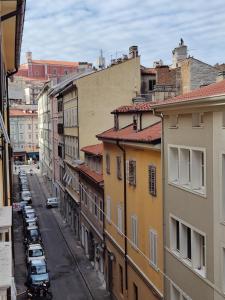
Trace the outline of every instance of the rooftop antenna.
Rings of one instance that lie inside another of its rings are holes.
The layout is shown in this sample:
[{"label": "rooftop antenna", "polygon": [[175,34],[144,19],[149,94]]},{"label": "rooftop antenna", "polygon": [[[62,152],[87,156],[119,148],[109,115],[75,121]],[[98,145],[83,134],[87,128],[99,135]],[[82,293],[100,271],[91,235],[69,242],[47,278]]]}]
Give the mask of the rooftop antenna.
[{"label": "rooftop antenna", "polygon": [[97,61],[97,65],[99,69],[104,69],[105,67],[105,58],[103,56],[103,51],[104,50],[100,49],[100,55]]}]

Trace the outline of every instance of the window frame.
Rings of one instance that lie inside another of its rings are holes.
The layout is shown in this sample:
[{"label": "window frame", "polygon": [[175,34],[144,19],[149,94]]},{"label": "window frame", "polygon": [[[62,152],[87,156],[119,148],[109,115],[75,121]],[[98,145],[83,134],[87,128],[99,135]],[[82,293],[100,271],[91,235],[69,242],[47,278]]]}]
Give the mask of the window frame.
[{"label": "window frame", "polygon": [[[207,177],[207,171],[206,164],[207,160],[206,153],[206,148],[200,147],[194,147],[190,146],[178,145],[168,144],[167,155],[168,164],[167,162],[168,170],[168,184],[174,185],[180,188],[202,196],[206,197],[207,193],[206,189]],[[181,151],[184,150],[190,150],[190,178],[191,180],[190,184],[184,183],[181,181],[183,180],[182,175],[182,170]],[[174,175],[174,163],[172,155],[172,151],[174,151],[175,149],[178,153],[176,158],[177,162],[176,170],[177,174]],[[201,165],[199,169],[199,174],[197,174],[196,169],[196,159],[198,160],[197,162]],[[196,158],[197,152],[201,152],[201,162],[199,158]],[[195,182],[197,177],[197,183]]]},{"label": "window frame", "polygon": [[148,166],[148,177],[149,191],[150,195],[151,195],[155,197],[157,196],[157,169],[155,165],[152,164]]}]

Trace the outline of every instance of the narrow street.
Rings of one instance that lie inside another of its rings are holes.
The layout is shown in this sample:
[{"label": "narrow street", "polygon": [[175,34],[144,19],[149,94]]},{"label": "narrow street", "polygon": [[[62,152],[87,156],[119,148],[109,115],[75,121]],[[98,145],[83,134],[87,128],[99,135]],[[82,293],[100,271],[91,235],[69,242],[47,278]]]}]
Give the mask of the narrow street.
[{"label": "narrow street", "polygon": [[[45,207],[46,197],[40,183],[37,174],[29,176],[30,188],[33,198],[33,206],[35,209],[39,219],[39,226],[41,231],[48,268],[50,272],[51,290],[52,291],[54,300],[74,300],[72,299],[81,300],[85,300],[94,299],[76,265],[76,260],[64,238],[64,237],[56,220],[52,210]],[[17,249],[16,252],[18,252],[19,247],[19,254],[17,253],[16,254],[16,280],[22,288],[18,292],[22,292],[23,287],[23,283],[26,279],[25,259],[23,253],[23,238],[21,232],[22,220],[20,220],[21,216],[16,216],[14,234]],[[17,298],[22,300],[22,296]]]}]

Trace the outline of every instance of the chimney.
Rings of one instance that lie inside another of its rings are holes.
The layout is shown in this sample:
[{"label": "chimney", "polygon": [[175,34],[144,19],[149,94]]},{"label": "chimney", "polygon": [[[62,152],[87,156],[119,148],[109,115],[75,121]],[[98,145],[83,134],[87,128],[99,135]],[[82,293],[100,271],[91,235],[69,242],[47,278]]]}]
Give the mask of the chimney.
[{"label": "chimney", "polygon": [[131,46],[129,49],[129,56],[130,60],[132,58],[138,57],[138,46]]},{"label": "chimney", "polygon": [[26,58],[28,63],[32,61],[32,52],[28,51],[27,53],[26,51]]},{"label": "chimney", "polygon": [[225,80],[225,71],[222,71],[218,73],[216,80],[216,82],[220,82],[224,80]]},{"label": "chimney", "polygon": [[187,47],[188,46],[184,45],[184,42],[182,38],[181,39],[178,47],[175,48],[172,52],[173,57],[172,58],[173,62],[172,64],[172,68],[177,68],[179,66],[179,62],[187,58]]}]

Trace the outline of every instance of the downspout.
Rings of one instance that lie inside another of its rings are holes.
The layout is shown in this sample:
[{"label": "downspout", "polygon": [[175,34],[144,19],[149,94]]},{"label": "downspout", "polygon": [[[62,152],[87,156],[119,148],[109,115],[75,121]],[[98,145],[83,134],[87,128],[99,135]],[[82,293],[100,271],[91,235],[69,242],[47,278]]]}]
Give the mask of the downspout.
[{"label": "downspout", "polygon": [[124,252],[125,264],[125,288],[127,292],[128,290],[128,270],[127,251],[127,196],[126,177],[126,152],[124,148],[119,144],[119,141],[116,142],[118,143],[116,143],[118,147],[123,153],[123,168],[124,186],[124,248],[125,254]]},{"label": "downspout", "polygon": [[[162,211],[163,223],[163,265],[163,273],[166,274],[166,263],[165,265],[166,257],[164,248],[164,244],[166,236],[166,225],[165,221],[166,217],[165,212],[165,196],[164,198],[165,192],[165,164],[164,153],[165,155],[164,138],[164,117],[163,113],[157,114],[154,108],[153,111],[153,115],[154,115],[161,118],[162,123],[161,140],[161,165],[162,183],[162,207],[163,213]],[[166,281],[166,277],[164,275],[164,295],[165,293]]]}]

